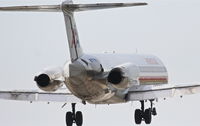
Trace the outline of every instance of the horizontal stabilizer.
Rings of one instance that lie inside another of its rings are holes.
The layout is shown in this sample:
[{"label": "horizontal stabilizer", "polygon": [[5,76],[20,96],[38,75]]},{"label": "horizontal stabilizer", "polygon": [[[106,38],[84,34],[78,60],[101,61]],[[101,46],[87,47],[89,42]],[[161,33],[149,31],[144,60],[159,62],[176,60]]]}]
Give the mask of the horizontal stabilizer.
[{"label": "horizontal stabilizer", "polygon": [[4,7],[0,7],[0,11],[26,11],[41,12],[57,12],[61,11],[61,5],[37,5],[33,6],[16,6]]},{"label": "horizontal stabilizer", "polygon": [[61,5],[42,5],[26,6],[14,6],[4,7],[0,7],[0,11],[25,11],[42,12],[61,12],[62,9],[72,12],[85,11],[89,10],[106,9],[112,8],[125,7],[138,6],[147,5],[147,3],[105,3],[89,4],[77,4],[65,3],[65,2]]},{"label": "horizontal stabilizer", "polygon": [[147,3],[98,3],[96,4],[63,4],[63,8],[65,9],[65,8],[70,10],[71,11],[75,12],[82,11],[92,10],[105,9],[116,8],[121,7],[125,7],[140,6],[147,5]]}]

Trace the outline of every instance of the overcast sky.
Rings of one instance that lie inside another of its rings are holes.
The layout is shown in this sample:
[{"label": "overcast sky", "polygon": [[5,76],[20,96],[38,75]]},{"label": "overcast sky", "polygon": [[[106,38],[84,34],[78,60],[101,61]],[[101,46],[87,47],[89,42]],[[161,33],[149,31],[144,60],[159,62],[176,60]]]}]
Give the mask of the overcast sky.
[{"label": "overcast sky", "polygon": [[[150,3],[148,6],[85,12],[75,14],[81,45],[86,53],[101,53],[107,51],[114,51],[118,53],[130,53],[151,54],[159,56],[167,67],[169,73],[170,83],[177,84],[187,83],[190,84],[195,84],[200,81],[200,12],[200,0],[150,0],[142,2]],[[69,56],[66,33],[62,13],[40,13],[0,12],[0,80],[0,90],[23,89],[29,89],[27,90],[38,89],[33,80],[35,74],[44,68],[50,66],[62,66]],[[48,105],[45,103],[35,103],[7,101],[0,100],[0,125],[5,126],[65,126],[65,112],[72,109],[69,104],[63,109],[61,109],[62,103],[53,103]],[[181,99],[177,98],[169,99],[165,101],[161,99],[156,105],[159,116],[153,118],[153,122],[150,126],[199,126],[200,122],[199,118],[200,108],[199,94],[190,96],[186,96]],[[78,105],[76,109],[84,112],[84,122],[83,126],[134,126],[133,113],[135,109],[140,107],[138,102],[125,104],[113,105],[108,106],[104,105],[97,106],[91,105]],[[21,0],[7,1],[0,1],[0,6],[13,5],[48,4],[57,4],[62,1],[57,0],[39,0],[29,1]],[[106,2],[141,2],[140,0],[137,1],[125,0],[104,1],[100,0],[97,1],[89,0],[80,1],[76,0],[75,3]]]}]

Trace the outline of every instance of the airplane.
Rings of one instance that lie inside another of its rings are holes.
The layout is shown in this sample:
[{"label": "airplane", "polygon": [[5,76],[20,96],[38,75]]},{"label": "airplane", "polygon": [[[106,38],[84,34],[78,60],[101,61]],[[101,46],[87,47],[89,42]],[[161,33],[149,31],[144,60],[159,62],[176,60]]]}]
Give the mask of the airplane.
[{"label": "airplane", "polygon": [[[103,9],[125,7],[140,6],[147,5],[147,3],[106,3],[84,4],[74,4],[72,0],[67,0],[58,5],[47,5],[25,6],[16,6],[0,7],[0,11],[12,11],[35,12],[62,12],[64,16],[70,56],[70,60],[66,62],[64,66],[54,68],[46,69],[34,77],[34,80],[41,91],[0,91],[0,98],[8,100],[17,100],[34,102],[38,101],[71,103],[72,107],[72,111],[68,111],[66,114],[66,126],[72,126],[74,123],[78,126],[83,126],[83,115],[81,111],[76,111],[76,104],[79,103],[84,104],[88,103],[93,104],[120,104],[135,101],[139,101],[141,104],[141,108],[135,110],[134,118],[136,124],[141,124],[142,120],[147,124],[151,124],[152,120],[152,116],[157,116],[156,108],[153,103],[159,99],[163,99],[171,97],[180,96],[198,93],[200,92],[200,85],[198,84],[178,85],[168,84],[168,74],[167,69],[161,60],[157,57],[153,55],[129,54],[118,54],[114,53],[96,54],[85,54],[81,47],[74,17],[75,12]],[[64,86],[66,86],[71,93],[56,92]],[[145,108],[145,102],[150,101],[150,106]]]}]

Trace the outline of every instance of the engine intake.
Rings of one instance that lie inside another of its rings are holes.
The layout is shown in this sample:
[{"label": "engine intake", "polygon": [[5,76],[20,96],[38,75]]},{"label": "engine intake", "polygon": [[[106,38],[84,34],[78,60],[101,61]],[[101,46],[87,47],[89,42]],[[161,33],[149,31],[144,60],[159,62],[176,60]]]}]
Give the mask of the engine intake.
[{"label": "engine intake", "polygon": [[37,86],[43,87],[47,87],[50,83],[50,79],[48,75],[46,74],[40,74],[40,75],[35,77],[34,80],[35,81],[37,81],[35,82],[39,85]]},{"label": "engine intake", "polygon": [[126,89],[135,84],[135,85],[137,84],[138,70],[137,66],[133,65],[135,64],[129,63],[124,63],[126,64],[122,64],[117,66],[110,71],[108,75],[107,80],[108,84],[109,84],[113,87],[117,89]]},{"label": "engine intake", "polygon": [[112,85],[112,87],[116,88],[117,89],[126,89],[128,86],[128,77],[126,77],[124,72],[123,69],[122,69],[118,67],[117,67],[113,69],[112,69],[108,75],[107,79],[108,83]]},{"label": "engine intake", "polygon": [[55,91],[60,88],[63,84],[64,80],[63,74],[61,73],[63,73],[61,68],[50,68],[52,69],[47,69],[43,72],[37,76],[35,76],[34,81],[36,81],[37,85],[41,90],[48,91]]},{"label": "engine intake", "polygon": [[116,85],[120,83],[121,81],[122,83],[123,78],[124,80],[123,73],[120,68],[115,68],[113,69],[112,69],[108,76],[108,82],[109,82]]}]

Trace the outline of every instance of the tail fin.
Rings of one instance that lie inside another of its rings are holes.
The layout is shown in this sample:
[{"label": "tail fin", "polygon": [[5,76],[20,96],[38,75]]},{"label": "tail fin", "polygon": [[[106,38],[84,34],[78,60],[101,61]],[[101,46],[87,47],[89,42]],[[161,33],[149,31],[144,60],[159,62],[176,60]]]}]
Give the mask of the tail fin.
[{"label": "tail fin", "polygon": [[147,3],[107,3],[89,4],[73,4],[71,0],[67,0],[60,5],[47,5],[29,6],[18,6],[4,7],[0,7],[0,11],[22,11],[45,12],[63,12],[65,20],[66,28],[68,39],[70,54],[71,60],[72,62],[76,60],[83,55],[83,52],[79,42],[78,33],[75,22],[73,13],[75,12],[91,10],[103,9],[116,8],[121,7],[125,7],[138,6],[147,5]]},{"label": "tail fin", "polygon": [[69,5],[73,5],[72,2],[73,1],[67,1],[62,3],[62,10],[64,15],[66,28],[68,39],[68,41],[70,53],[71,60],[72,62],[76,60],[82,56],[83,54],[83,52],[79,42],[78,32],[76,26],[75,20],[74,18],[73,11],[72,11],[66,7],[64,6]]}]

